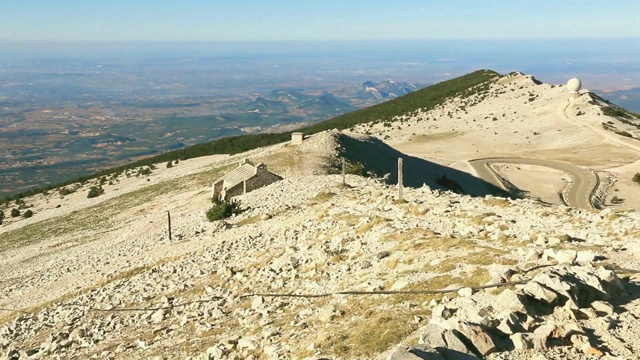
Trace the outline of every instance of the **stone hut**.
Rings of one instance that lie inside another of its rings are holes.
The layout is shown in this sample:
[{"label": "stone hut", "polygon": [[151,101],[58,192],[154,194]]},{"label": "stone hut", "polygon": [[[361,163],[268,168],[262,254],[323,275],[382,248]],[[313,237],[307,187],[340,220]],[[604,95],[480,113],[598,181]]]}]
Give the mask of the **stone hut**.
[{"label": "stone hut", "polygon": [[240,162],[239,166],[216,181],[212,185],[212,197],[219,195],[222,199],[228,199],[234,196],[244,194],[277,181],[282,180],[280,176],[267,170],[267,165],[262,163],[255,165],[245,158]]},{"label": "stone hut", "polygon": [[302,132],[293,132],[291,135],[291,144],[294,145],[301,145],[303,141],[304,135]]}]

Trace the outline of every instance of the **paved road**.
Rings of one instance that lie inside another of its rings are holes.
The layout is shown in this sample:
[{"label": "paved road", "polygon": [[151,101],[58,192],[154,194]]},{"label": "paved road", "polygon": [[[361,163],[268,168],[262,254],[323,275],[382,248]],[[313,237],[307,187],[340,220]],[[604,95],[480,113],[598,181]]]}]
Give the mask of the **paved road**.
[{"label": "paved road", "polygon": [[482,159],[470,160],[469,163],[474,169],[479,177],[499,187],[504,188],[504,185],[495,172],[489,165],[493,163],[502,163],[525,164],[541,166],[547,167],[559,170],[570,175],[572,181],[563,191],[563,196],[567,204],[572,207],[584,209],[594,209],[591,200],[591,196],[598,184],[598,180],[595,174],[591,171],[572,164],[554,161],[522,158],[486,158]]}]

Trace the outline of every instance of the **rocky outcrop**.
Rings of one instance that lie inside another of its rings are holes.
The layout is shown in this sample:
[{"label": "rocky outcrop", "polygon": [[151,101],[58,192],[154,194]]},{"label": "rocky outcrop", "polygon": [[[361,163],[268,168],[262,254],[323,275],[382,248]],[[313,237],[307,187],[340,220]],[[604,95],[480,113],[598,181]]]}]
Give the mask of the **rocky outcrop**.
[{"label": "rocky outcrop", "polygon": [[[611,317],[619,304],[629,297],[615,272],[589,264],[584,266],[557,265],[544,268],[524,284],[516,286],[517,290],[505,289],[498,294],[480,294],[466,298],[456,298],[435,307],[429,324],[419,330],[421,351],[427,350],[431,352],[423,357],[415,355],[416,359],[429,359],[438,356],[445,359],[490,358],[492,353],[526,352],[537,351],[543,353],[549,347],[569,347],[583,354],[601,356],[608,350],[594,333],[609,331],[615,324]],[[390,360],[408,352],[406,346],[401,346],[390,355]],[[451,316],[444,315],[446,309]]]}]

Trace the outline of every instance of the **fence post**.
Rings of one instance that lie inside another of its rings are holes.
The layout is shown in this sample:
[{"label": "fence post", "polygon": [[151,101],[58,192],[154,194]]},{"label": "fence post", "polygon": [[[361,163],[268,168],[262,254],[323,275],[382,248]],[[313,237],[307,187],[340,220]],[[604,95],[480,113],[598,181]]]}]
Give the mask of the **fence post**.
[{"label": "fence post", "polygon": [[403,199],[403,160],[402,158],[398,158],[398,201],[402,201]]},{"label": "fence post", "polygon": [[168,229],[169,241],[173,240],[172,239],[172,235],[171,222],[171,218],[170,213],[168,210],[167,213],[168,225]]},{"label": "fence post", "polygon": [[346,159],[342,158],[342,181],[343,185],[346,185],[346,165],[345,160]]}]

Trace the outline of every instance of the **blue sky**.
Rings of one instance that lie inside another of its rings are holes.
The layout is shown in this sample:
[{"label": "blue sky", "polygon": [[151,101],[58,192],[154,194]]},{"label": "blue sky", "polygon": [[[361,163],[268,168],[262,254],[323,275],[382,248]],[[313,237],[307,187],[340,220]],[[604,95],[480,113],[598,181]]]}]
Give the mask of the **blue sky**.
[{"label": "blue sky", "polygon": [[640,0],[416,0],[294,0],[184,0],[178,1],[156,0],[0,0],[0,40],[47,40],[66,41],[89,40],[132,41],[219,41],[408,40],[451,39],[539,39],[640,37]]}]

